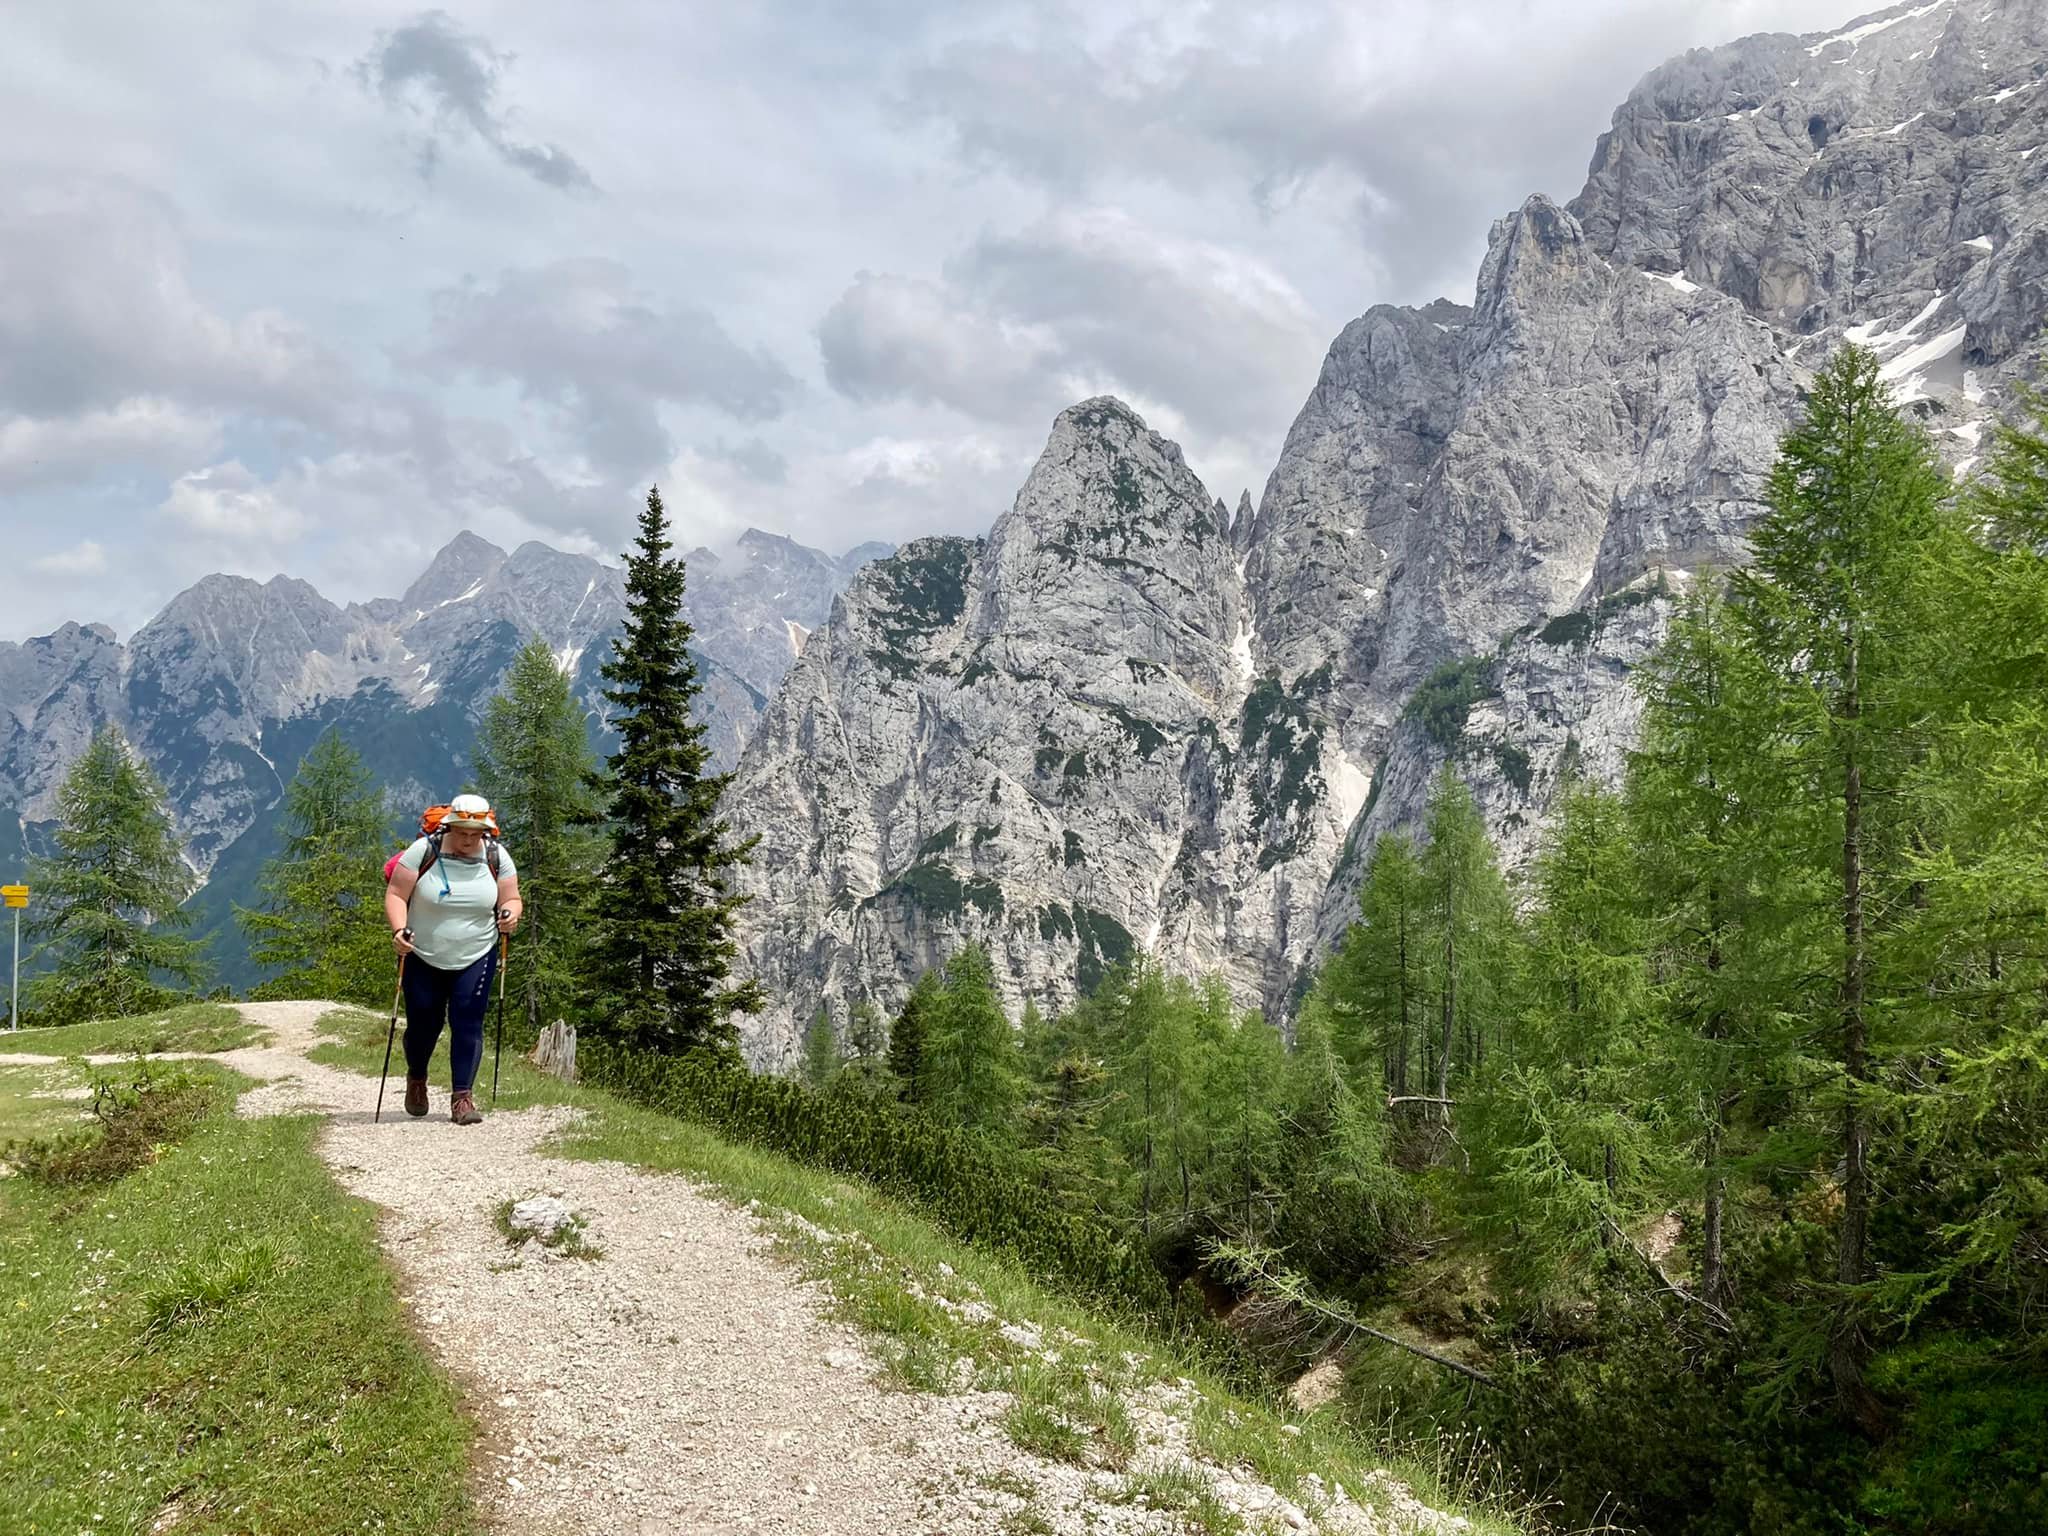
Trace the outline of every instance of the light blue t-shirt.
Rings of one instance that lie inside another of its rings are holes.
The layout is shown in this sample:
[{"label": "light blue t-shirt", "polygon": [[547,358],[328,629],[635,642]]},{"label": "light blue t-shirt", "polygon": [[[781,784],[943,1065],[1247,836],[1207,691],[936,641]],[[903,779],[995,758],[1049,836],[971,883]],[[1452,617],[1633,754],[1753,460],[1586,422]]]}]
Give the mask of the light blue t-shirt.
[{"label": "light blue t-shirt", "polygon": [[[460,858],[445,848],[415,887],[409,902],[408,921],[413,930],[414,951],[423,962],[441,970],[462,970],[495,948],[497,936],[498,879],[515,877],[516,870],[510,853],[499,846],[500,877],[493,877],[484,857]],[[428,851],[429,842],[423,836],[407,848],[399,863],[417,873]]]}]

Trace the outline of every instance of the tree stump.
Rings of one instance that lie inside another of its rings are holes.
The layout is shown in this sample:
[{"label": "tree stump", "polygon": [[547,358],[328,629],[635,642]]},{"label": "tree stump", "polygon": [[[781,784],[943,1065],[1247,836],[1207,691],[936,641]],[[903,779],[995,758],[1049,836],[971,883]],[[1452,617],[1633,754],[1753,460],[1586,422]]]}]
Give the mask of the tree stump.
[{"label": "tree stump", "polygon": [[566,1082],[574,1082],[576,1077],[576,1031],[573,1027],[559,1018],[541,1032],[530,1058],[538,1068]]}]

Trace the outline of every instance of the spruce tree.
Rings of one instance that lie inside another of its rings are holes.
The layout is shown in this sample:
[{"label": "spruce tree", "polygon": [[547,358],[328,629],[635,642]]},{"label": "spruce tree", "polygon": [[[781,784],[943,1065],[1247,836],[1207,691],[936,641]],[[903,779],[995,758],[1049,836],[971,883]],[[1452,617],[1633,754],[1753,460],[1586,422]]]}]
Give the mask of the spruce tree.
[{"label": "spruce tree", "polygon": [[735,1012],[757,1012],[763,1001],[758,982],[728,980],[738,950],[730,929],[746,898],[732,890],[731,873],[751,852],[753,842],[731,843],[717,804],[730,776],[710,772],[704,725],[691,717],[699,686],[683,605],[686,578],[683,561],[673,555],[659,489],[650,489],[640,520],[640,534],[627,560],[628,614],[624,632],[602,670],[621,748],[608,761],[610,850],[599,880],[592,966],[602,1030],[643,1048],[672,1052],[694,1049],[736,1054]]},{"label": "spruce tree", "polygon": [[27,961],[48,967],[30,983],[28,1004],[45,1022],[59,1024],[132,1014],[165,1006],[200,986],[205,972],[199,944],[182,936],[190,915],[180,907],[196,883],[171,824],[162,786],[147,766],[134,757],[117,727],[101,728],[60,785],[55,856],[30,862],[27,881],[38,894],[27,930],[33,946]]},{"label": "spruce tree", "polygon": [[927,1034],[942,1003],[942,977],[938,970],[928,970],[920,975],[890,1029],[887,1054],[888,1064],[903,1102],[914,1105],[924,1102],[927,1071],[925,1057]]},{"label": "spruce tree", "polygon": [[497,811],[506,843],[516,863],[523,906],[521,925],[511,943],[509,983],[512,999],[533,1039],[545,1024],[569,1013],[583,986],[589,919],[605,840],[595,824],[601,813],[594,756],[589,748],[583,711],[571,693],[570,681],[543,639],[534,636],[517,654],[501,690],[489,700],[479,733],[476,760],[479,788]]},{"label": "spruce tree", "polygon": [[383,908],[382,866],[388,855],[389,825],[381,796],[360,756],[331,727],[317,739],[284,792],[283,849],[267,863],[257,883],[265,901],[259,909],[236,909],[236,917],[250,937],[254,962],[278,972],[250,993],[255,998],[325,999],[370,1004],[388,1002],[395,968]]},{"label": "spruce tree", "polygon": [[822,1002],[805,1033],[799,1068],[800,1079],[813,1090],[825,1088],[838,1073],[842,1064],[840,1046],[834,1031],[829,1009]]},{"label": "spruce tree", "polygon": [[849,1010],[846,1037],[846,1056],[842,1075],[867,1092],[894,1094],[896,1085],[888,1061],[889,1027],[887,1018],[871,998],[863,997],[855,1001]]}]

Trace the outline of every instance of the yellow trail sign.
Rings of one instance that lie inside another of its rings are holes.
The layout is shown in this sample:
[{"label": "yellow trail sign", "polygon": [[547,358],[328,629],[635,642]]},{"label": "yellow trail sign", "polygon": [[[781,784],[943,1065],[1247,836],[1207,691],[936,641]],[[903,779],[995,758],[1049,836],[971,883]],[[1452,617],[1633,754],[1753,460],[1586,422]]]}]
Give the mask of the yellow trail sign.
[{"label": "yellow trail sign", "polygon": [[24,884],[0,886],[0,897],[7,907],[27,907],[31,888]]}]

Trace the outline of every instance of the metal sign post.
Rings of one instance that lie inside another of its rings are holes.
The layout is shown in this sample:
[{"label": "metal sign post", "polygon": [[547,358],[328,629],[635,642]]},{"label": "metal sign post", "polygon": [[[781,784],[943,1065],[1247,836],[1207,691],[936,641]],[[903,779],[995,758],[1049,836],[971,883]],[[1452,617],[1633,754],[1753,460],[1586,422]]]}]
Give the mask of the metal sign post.
[{"label": "metal sign post", "polygon": [[14,909],[13,962],[11,976],[10,1031],[19,1030],[19,959],[21,910],[28,906],[30,889],[26,884],[0,885],[0,900],[4,900],[5,906]]}]

